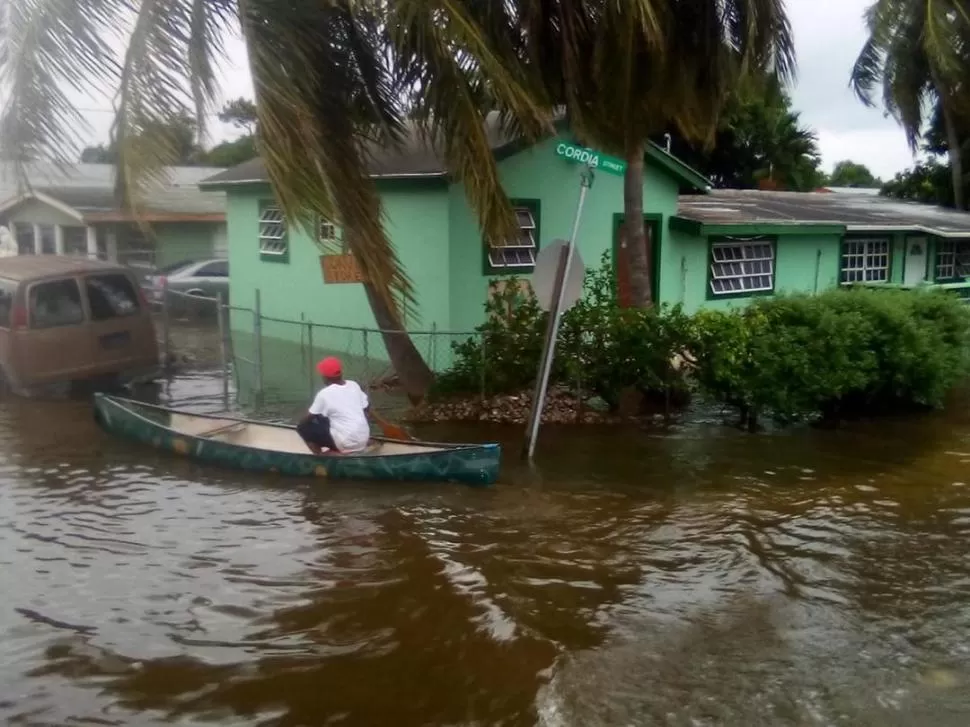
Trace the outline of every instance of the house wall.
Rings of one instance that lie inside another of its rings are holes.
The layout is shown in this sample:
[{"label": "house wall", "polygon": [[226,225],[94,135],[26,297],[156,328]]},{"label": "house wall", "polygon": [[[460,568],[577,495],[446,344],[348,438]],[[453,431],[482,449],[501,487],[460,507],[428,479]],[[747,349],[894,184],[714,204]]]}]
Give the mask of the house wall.
[{"label": "house wall", "polygon": [[158,223],[153,225],[156,245],[156,265],[163,266],[186,260],[195,260],[216,257],[216,246],[219,235],[225,235],[225,223],[191,222],[182,222],[178,223]]},{"label": "house wall", "polygon": [[[289,253],[287,262],[259,258],[259,203],[273,200],[268,184],[228,193],[228,232],[230,269],[230,294],[234,305],[252,309],[255,304],[255,290],[260,289],[262,314],[267,317],[294,320],[306,319],[316,324],[357,328],[377,328],[362,286],[358,283],[324,283],[319,250],[305,230],[288,229]],[[412,330],[447,329],[450,324],[448,301],[448,279],[449,261],[448,234],[449,212],[447,188],[441,183],[417,182],[386,182],[380,184],[386,229],[414,286],[417,304],[407,326]],[[316,327],[313,346],[319,351],[331,350],[363,355],[363,338],[359,333]],[[265,337],[299,342],[306,335],[304,326],[267,321],[262,328]],[[369,334],[367,355],[372,358],[387,358],[379,334]],[[252,315],[247,313],[235,313],[232,318],[232,328],[243,332],[252,330]]]},{"label": "house wall", "polygon": [[[571,233],[579,195],[581,166],[556,156],[555,149],[558,139],[551,139],[500,161],[499,174],[509,198],[537,199],[540,203],[539,236],[540,249],[557,239],[568,239]],[[449,282],[452,330],[469,331],[484,321],[484,306],[488,293],[488,282],[500,276],[484,272],[484,244],[477,220],[465,201],[464,188],[458,183],[449,186],[450,249]],[[598,172],[588,193],[578,237],[578,249],[588,269],[599,266],[603,254],[613,251],[614,216],[623,211],[623,177]],[[651,166],[648,158],[644,181],[644,213],[664,215],[661,223],[664,228],[677,207],[678,185],[668,174]]]},{"label": "house wall", "polygon": [[[687,312],[693,312],[703,307],[721,309],[744,306],[765,295],[712,297],[709,292],[710,236],[693,235],[676,229],[666,235],[661,260],[660,301],[671,304],[682,304]],[[843,234],[813,232],[809,226],[788,233],[774,236],[776,248],[774,294],[817,293],[836,287],[840,281]],[[881,233],[877,231],[855,235],[867,237],[889,237],[891,241],[890,283],[902,283],[904,274],[906,233]],[[929,247],[929,281],[931,282],[935,263],[934,248],[932,243]]]}]

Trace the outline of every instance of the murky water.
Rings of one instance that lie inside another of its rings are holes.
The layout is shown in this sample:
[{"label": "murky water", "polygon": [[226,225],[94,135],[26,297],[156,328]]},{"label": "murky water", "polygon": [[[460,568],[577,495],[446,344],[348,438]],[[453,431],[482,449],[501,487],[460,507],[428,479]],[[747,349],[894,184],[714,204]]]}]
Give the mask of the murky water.
[{"label": "murky water", "polygon": [[[510,443],[502,483],[488,490],[453,486],[313,483],[244,475],[194,465],[108,438],[96,430],[85,402],[10,402],[0,404],[0,719],[12,725],[583,725],[967,725],[970,713],[970,406],[957,404],[945,415],[853,425],[843,430],[748,436],[700,419],[667,431],[545,430],[537,472],[514,462],[516,431],[436,428],[424,433],[453,439],[499,436]],[[202,376],[185,376],[162,394],[218,410],[217,387]]]}]

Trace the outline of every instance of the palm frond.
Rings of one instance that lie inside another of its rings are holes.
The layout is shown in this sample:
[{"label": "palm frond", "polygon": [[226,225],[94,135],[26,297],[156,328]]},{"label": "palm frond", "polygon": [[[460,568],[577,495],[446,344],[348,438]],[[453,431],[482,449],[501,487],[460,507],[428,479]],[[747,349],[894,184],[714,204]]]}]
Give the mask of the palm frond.
[{"label": "palm frond", "polygon": [[87,125],[66,92],[68,88],[83,92],[103,92],[117,76],[117,64],[110,48],[104,40],[109,31],[116,28],[116,17],[121,11],[122,0],[7,0],[0,22],[0,81],[8,94],[0,118],[0,155],[16,162],[20,181],[26,181],[25,161],[29,159],[48,159],[63,167],[74,161],[83,141]]}]

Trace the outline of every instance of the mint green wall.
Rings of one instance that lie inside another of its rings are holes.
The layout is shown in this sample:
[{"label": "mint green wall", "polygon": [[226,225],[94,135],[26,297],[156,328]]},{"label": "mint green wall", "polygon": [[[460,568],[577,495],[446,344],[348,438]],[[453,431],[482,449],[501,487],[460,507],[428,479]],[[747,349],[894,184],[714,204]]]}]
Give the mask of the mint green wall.
[{"label": "mint green wall", "polygon": [[[499,162],[501,181],[509,197],[540,200],[540,248],[559,238],[569,239],[579,195],[581,166],[556,156],[554,149],[560,139],[551,139]],[[484,305],[487,295],[488,281],[496,276],[483,274],[483,241],[476,218],[465,202],[464,188],[459,184],[452,184],[449,189],[450,243],[450,275],[451,325],[454,330],[469,331],[484,320]],[[588,268],[598,266],[603,253],[613,249],[614,214],[623,211],[623,178],[599,171],[588,194],[579,235],[578,247]],[[644,183],[644,214],[664,214],[664,223],[677,209],[678,184],[665,172],[651,167],[648,159]]]},{"label": "mint green wall", "polygon": [[[686,311],[692,312],[702,307],[720,309],[747,305],[760,296],[708,299],[708,274],[709,256],[708,239],[674,230],[669,232],[665,239],[661,260],[660,301],[672,304],[682,303]],[[776,236],[776,258],[775,293],[816,293],[837,286],[840,278],[842,235],[812,233],[809,228],[802,228],[803,233]],[[905,259],[905,234],[872,232],[861,236],[889,236],[892,240],[891,250],[890,279],[892,283],[902,283]]]},{"label": "mint green wall", "polygon": [[[228,193],[228,231],[230,270],[230,293],[234,306],[254,307],[256,288],[260,290],[263,316],[300,321],[301,315],[314,323],[373,329],[376,325],[361,284],[324,284],[319,250],[304,230],[291,228],[289,232],[289,259],[286,263],[260,260],[258,238],[259,203],[273,199],[268,185]],[[448,194],[443,183],[388,183],[380,184],[387,232],[412,280],[419,304],[408,326],[413,330],[446,329],[450,324],[448,301]],[[363,342],[359,333],[316,328],[314,347],[363,354]],[[299,342],[305,333],[301,326],[267,321],[263,328],[263,336]],[[371,335],[368,342],[368,356],[384,358],[386,354],[378,336]],[[252,329],[251,314],[237,314],[232,317],[232,327],[243,331]]]},{"label": "mint green wall", "polygon": [[156,264],[162,266],[185,260],[197,260],[215,257],[215,240],[220,233],[220,229],[225,227],[225,223],[191,222],[157,223],[152,226],[156,239]]}]

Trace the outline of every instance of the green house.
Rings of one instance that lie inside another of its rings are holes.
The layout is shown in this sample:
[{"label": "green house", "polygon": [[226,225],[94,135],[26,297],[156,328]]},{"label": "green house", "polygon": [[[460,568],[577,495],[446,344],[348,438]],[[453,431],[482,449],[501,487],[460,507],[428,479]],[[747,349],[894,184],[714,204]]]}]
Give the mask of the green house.
[{"label": "green house", "polygon": [[[886,200],[869,194],[712,191],[706,178],[653,144],[646,153],[643,195],[645,218],[653,244],[655,300],[695,310],[703,306],[742,305],[757,296],[786,292],[815,292],[843,284],[964,286],[963,277],[970,273],[970,215]],[[562,155],[562,145],[574,141],[567,130],[530,147],[490,129],[502,182],[516,209],[523,236],[513,245],[490,245],[484,239],[461,186],[449,177],[438,155],[416,140],[404,149],[375,153],[370,170],[383,199],[384,224],[417,291],[418,305],[409,324],[413,331],[468,332],[483,321],[489,281],[514,275],[528,278],[538,250],[557,239],[569,237],[580,189],[581,165]],[[227,193],[227,228],[233,306],[253,308],[259,290],[262,315],[276,320],[262,328],[264,338],[304,341],[304,327],[281,320],[331,325],[313,342],[317,348],[384,356],[380,341],[374,336],[363,351],[353,329],[376,327],[352,259],[342,247],[340,230],[325,220],[310,232],[289,228],[276,205],[262,162],[257,159],[204,180],[202,189]],[[622,177],[601,168],[588,195],[577,246],[588,266],[597,265],[606,251],[616,264],[621,297],[626,276]],[[252,315],[237,312],[231,320],[234,331],[252,332]],[[432,366],[447,365],[439,353]]]}]

